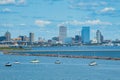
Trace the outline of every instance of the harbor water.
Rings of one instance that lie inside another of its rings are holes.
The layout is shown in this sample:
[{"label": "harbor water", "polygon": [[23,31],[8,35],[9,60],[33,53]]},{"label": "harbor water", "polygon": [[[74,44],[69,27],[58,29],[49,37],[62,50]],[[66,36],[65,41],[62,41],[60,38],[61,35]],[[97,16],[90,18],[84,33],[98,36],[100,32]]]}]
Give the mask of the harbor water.
[{"label": "harbor water", "polygon": [[[6,55],[1,53],[3,52],[0,52],[0,80],[120,80],[120,75],[119,77],[120,71],[120,61],[118,60],[106,60],[94,59],[90,59],[72,58],[68,58],[54,57],[36,56],[30,56]],[[92,61],[96,61],[98,65],[94,66],[89,66],[88,64]],[[33,59],[37,59],[41,62],[39,63],[30,63],[31,59],[32,61]],[[6,63],[9,62],[13,65],[9,67],[7,67],[5,66],[5,62]],[[55,61],[59,59],[61,62],[61,64],[55,64]],[[20,62],[20,64],[14,64],[14,63],[16,60]],[[113,51],[113,55],[115,55],[114,53]],[[104,55],[103,53],[102,55]]]},{"label": "harbor water", "polygon": [[31,49],[35,51],[36,52],[28,52],[31,54],[49,54],[47,53],[51,54],[66,55],[73,55],[77,56],[75,55],[82,56],[92,56],[105,57],[120,58],[120,46],[65,46],[59,47],[61,46],[55,47],[57,46],[53,47],[35,47]]}]

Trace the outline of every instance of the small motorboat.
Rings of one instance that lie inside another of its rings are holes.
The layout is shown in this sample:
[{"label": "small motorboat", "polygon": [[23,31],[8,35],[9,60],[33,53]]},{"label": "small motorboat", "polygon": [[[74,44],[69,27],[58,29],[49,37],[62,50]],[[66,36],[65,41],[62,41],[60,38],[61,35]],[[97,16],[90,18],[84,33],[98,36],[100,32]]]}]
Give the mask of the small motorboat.
[{"label": "small motorboat", "polygon": [[96,66],[98,64],[94,61],[93,61],[89,63],[89,66]]},{"label": "small motorboat", "polygon": [[35,59],[31,61],[29,62],[31,63],[39,63],[40,61],[36,59]]},{"label": "small motorboat", "polygon": [[56,60],[55,63],[56,64],[61,64],[60,60]]},{"label": "small motorboat", "polygon": [[8,62],[8,63],[5,64],[5,66],[12,66],[12,64]]},{"label": "small motorboat", "polygon": [[14,64],[20,64],[20,62],[19,61],[15,61]]}]

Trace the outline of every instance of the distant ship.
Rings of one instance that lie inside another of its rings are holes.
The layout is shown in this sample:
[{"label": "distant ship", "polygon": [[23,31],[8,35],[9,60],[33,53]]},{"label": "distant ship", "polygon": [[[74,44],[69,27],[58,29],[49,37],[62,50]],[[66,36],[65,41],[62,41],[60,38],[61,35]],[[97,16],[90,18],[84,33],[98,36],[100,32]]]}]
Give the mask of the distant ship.
[{"label": "distant ship", "polygon": [[5,64],[5,66],[12,66],[12,64],[8,62],[8,63]]},{"label": "distant ship", "polygon": [[40,61],[36,59],[35,59],[31,61],[29,62],[31,63],[39,63]]},{"label": "distant ship", "polygon": [[89,63],[89,66],[96,66],[97,65],[96,61],[93,61]]}]

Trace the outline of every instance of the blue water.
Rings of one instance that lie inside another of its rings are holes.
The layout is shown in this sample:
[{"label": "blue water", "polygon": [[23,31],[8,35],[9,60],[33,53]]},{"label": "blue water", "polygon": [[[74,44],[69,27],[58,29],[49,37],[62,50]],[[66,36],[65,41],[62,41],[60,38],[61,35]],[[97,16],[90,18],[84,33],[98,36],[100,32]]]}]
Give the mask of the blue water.
[{"label": "blue water", "polygon": [[[0,80],[120,80],[120,61],[104,60],[94,60],[99,64],[96,66],[88,66],[88,64],[94,59],[87,59],[69,58],[65,58],[49,57],[31,56],[22,56],[10,55],[6,55],[0,54]],[[14,64],[10,67],[5,67],[4,64],[8,62],[9,62],[13,63],[16,59],[17,60],[22,63],[20,64]],[[41,62],[37,64],[33,64],[29,62],[34,59],[39,59],[40,61]],[[58,59],[63,63],[61,64],[54,64],[54,63],[56,59]]]},{"label": "blue water", "polygon": [[34,47],[31,49],[36,50],[120,50],[120,46],[55,46],[51,47]]},{"label": "blue water", "polygon": [[[53,47],[35,47],[31,49],[34,50],[39,50],[40,51],[39,54],[53,54],[68,55],[72,55],[87,56],[94,56],[107,57],[111,57],[120,58],[120,46],[66,46],[68,47],[64,46],[60,47],[62,46],[55,47],[57,46]],[[30,52],[32,53],[28,52],[31,54],[38,54],[38,52],[32,52],[34,53]],[[69,50],[67,51],[63,51],[65,50]],[[73,51],[69,51],[70,50],[74,50]],[[79,51],[82,50],[84,51]],[[53,52],[56,51],[58,52]],[[88,51],[89,50],[91,51]]]}]

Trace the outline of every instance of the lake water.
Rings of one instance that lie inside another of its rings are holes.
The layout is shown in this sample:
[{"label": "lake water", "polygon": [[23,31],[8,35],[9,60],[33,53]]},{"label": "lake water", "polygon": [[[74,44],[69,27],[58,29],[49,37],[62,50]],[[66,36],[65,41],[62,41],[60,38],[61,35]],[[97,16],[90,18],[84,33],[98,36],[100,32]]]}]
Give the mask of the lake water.
[{"label": "lake water", "polygon": [[48,46],[43,47],[45,46],[41,47],[32,47],[33,50],[120,50],[120,46],[55,46],[51,47],[50,45],[50,47]]},{"label": "lake water", "polygon": [[[120,61],[106,60],[102,60],[88,59],[70,58],[65,58],[49,57],[31,56],[25,56],[7,55],[1,54],[1,51],[0,54],[0,80],[120,80]],[[4,63],[10,62],[12,63],[16,60],[22,63],[18,64],[14,64],[10,67],[3,66],[6,64]],[[88,66],[89,63],[94,60],[96,61],[98,65],[96,66]],[[31,59],[32,61],[34,59],[36,59],[40,60],[40,63],[36,64],[30,63]],[[62,63],[63,64],[54,64],[54,63],[58,58]]]},{"label": "lake water", "polygon": [[[37,53],[42,54],[53,54],[68,55],[72,55],[87,56],[94,56],[109,57],[113,57],[120,58],[120,46],[61,46],[63,47],[59,46],[58,47],[54,46],[56,47],[35,47],[31,49],[34,50],[38,50],[40,51],[35,53],[34,51],[33,53],[31,52],[32,53],[28,52],[31,54],[39,54]],[[53,52],[56,51],[58,52]],[[66,50],[68,51],[65,51]]]}]

